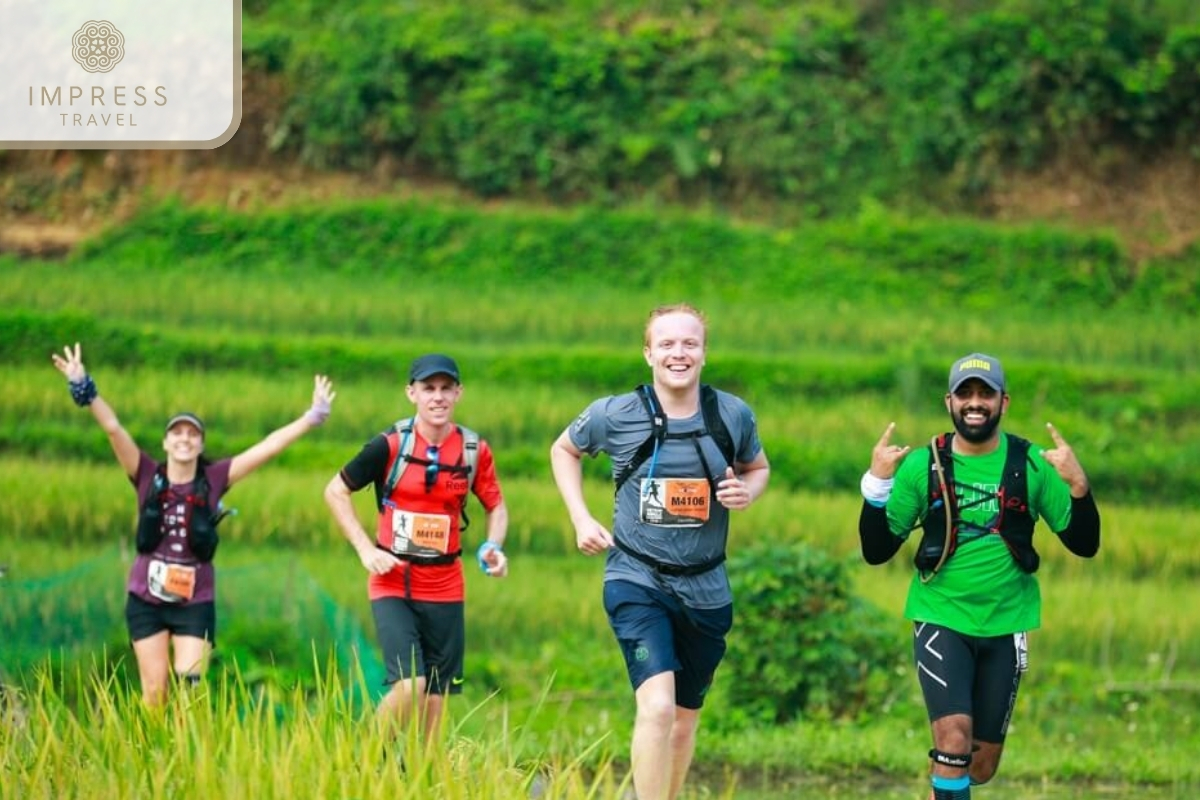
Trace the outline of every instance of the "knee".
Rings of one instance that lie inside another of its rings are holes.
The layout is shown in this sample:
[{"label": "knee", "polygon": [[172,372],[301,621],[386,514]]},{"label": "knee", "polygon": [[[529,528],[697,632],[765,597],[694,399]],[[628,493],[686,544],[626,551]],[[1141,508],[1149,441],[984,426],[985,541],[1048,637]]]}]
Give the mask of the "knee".
[{"label": "knee", "polygon": [[656,693],[643,697],[639,697],[637,703],[637,712],[638,722],[664,728],[673,728],[675,720],[676,709],[674,699],[660,693]]},{"label": "knee", "polygon": [[985,784],[993,778],[998,768],[998,764],[995,760],[987,759],[981,759],[977,757],[971,765],[969,772],[972,785],[978,785]]},{"label": "knee", "polygon": [[983,784],[991,780],[997,771],[1003,751],[1003,744],[978,743],[969,773],[973,784]]},{"label": "knee", "polygon": [[937,732],[935,736],[935,748],[945,753],[966,754],[973,754],[975,750],[974,743],[968,730],[961,730],[956,728]]},{"label": "knee", "polygon": [[695,716],[676,712],[671,730],[671,746],[676,749],[686,749],[692,747],[696,741],[697,724],[698,720]]}]

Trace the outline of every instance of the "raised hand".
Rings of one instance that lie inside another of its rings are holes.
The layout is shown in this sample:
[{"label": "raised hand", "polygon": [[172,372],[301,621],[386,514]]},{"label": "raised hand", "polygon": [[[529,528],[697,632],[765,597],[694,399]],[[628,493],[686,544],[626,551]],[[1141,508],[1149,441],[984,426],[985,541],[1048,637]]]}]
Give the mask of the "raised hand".
[{"label": "raised hand", "polygon": [[1054,443],[1054,447],[1043,451],[1042,454],[1046,461],[1051,464],[1062,478],[1070,486],[1072,497],[1082,497],[1086,495],[1089,489],[1089,483],[1086,475],[1073,450],[1057,430],[1050,422],[1045,424]]},{"label": "raised hand", "polygon": [[873,476],[885,480],[894,477],[897,467],[910,450],[910,446],[891,445],[891,439],[896,423],[890,422],[873,449],[870,471]]},{"label": "raised hand", "polygon": [[56,368],[65,375],[68,381],[76,382],[81,381],[86,377],[87,373],[82,361],[81,352],[81,345],[77,342],[74,347],[68,346],[63,347],[63,355],[52,354],[52,360]]},{"label": "raised hand", "polygon": [[313,425],[320,425],[327,419],[330,413],[332,402],[336,396],[336,392],[332,391],[332,383],[328,377],[319,374],[314,377],[314,388],[312,398],[312,404],[306,415]]}]

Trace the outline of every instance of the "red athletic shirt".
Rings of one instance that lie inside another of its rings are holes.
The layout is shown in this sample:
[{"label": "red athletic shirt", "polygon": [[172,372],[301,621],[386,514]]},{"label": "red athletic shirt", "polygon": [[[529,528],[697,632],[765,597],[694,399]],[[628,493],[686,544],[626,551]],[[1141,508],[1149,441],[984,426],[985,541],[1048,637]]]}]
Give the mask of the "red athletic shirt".
[{"label": "red athletic shirt", "polygon": [[[469,492],[474,493],[486,512],[496,508],[503,500],[490,447],[481,439],[472,487],[466,486],[466,475],[452,468],[462,465],[463,437],[456,427],[438,447],[437,460],[438,467],[427,492],[426,464],[410,462],[403,464],[400,479],[390,497],[382,497],[392,462],[387,434],[373,437],[339,473],[350,491],[357,491],[373,483],[379,512],[375,544],[390,552],[451,553],[462,550],[463,556],[447,564],[423,564],[418,560],[401,560],[397,567],[385,575],[371,575],[368,584],[369,598],[396,597],[435,602],[461,602],[464,598],[463,557],[473,562],[475,550],[486,536],[485,521],[472,519],[466,542],[462,539],[461,510]],[[426,460],[429,444],[413,427],[413,457]],[[390,434],[398,438],[392,446],[398,451],[400,434]]]}]

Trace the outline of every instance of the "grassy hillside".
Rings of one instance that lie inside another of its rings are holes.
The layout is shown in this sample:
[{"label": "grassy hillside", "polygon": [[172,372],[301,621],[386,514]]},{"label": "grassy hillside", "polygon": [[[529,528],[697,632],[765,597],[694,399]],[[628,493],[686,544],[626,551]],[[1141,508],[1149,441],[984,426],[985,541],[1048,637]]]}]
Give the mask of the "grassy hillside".
[{"label": "grassy hillside", "polygon": [[[730,773],[778,789],[801,773],[843,779],[870,763],[881,775],[881,797],[912,796],[896,787],[925,787],[921,704],[904,653],[910,635],[899,617],[909,561],[869,569],[856,558],[857,483],[879,431],[895,419],[900,440],[919,445],[946,425],[942,399],[949,362],[980,349],[1003,358],[1012,388],[1009,428],[1046,444],[1042,423],[1052,420],[1074,445],[1094,482],[1106,524],[1101,557],[1081,562],[1047,539],[1044,550],[1046,619],[1002,778],[1009,789],[1073,779],[1085,795],[1095,781],[1195,786],[1195,669],[1200,654],[1195,549],[1200,376],[1195,257],[1138,264],[1111,238],[955,221],[915,223],[871,208],[854,221],[772,228],[683,213],[506,211],[406,202],[337,205],[250,215],[165,205],[95,239],[61,262],[0,258],[0,350],[7,392],[0,408],[0,494],[0,546],[10,571],[0,590],[18,587],[0,620],[14,635],[5,658],[104,658],[98,669],[119,671],[129,660],[119,610],[132,512],[131,493],[91,417],[72,405],[48,355],[77,339],[100,388],[142,446],[156,451],[167,414],[188,407],[208,420],[210,453],[234,453],[307,408],[313,372],[332,374],[339,391],[332,418],[229,496],[239,510],[220,553],[226,620],[223,666],[252,664],[245,677],[257,688],[303,682],[313,625],[292,623],[303,602],[328,627],[336,610],[357,620],[355,646],[373,647],[360,570],[332,525],[320,488],[368,437],[408,410],[401,390],[408,362],[421,351],[446,350],[460,360],[466,384],[459,416],[493,442],[510,511],[513,575],[503,584],[469,573],[470,686],[458,723],[482,749],[517,721],[518,741],[495,743],[511,783],[520,783],[532,758],[622,770],[631,709],[598,600],[599,562],[574,555],[573,533],[549,477],[549,443],[595,395],[628,389],[648,376],[640,354],[645,315],[657,303],[689,299],[711,314],[707,379],[743,394],[754,407],[773,470],[772,489],[736,523],[734,549],[758,540],[811,544],[845,562],[857,595],[887,610],[897,661],[871,666],[882,697],[850,720],[813,715],[785,726],[737,728],[723,684],[715,688],[697,773],[716,791]],[[32,743],[51,761],[28,761],[23,787],[52,784],[73,748]],[[602,517],[612,493],[601,459],[587,464],[589,501]],[[81,742],[107,742],[103,720],[75,732]],[[38,694],[39,713],[62,714],[58,699]],[[103,761],[83,782],[124,774]],[[321,736],[296,747],[325,749]]]},{"label": "grassy hillside", "polygon": [[0,354],[16,379],[0,417],[0,446],[13,455],[109,460],[106,442],[69,403],[48,358],[54,347],[79,339],[101,386],[146,445],[155,444],[159,422],[176,406],[193,407],[214,422],[211,445],[217,453],[243,446],[300,409],[311,372],[328,371],[342,388],[337,414],[321,436],[286,455],[288,463],[332,470],[366,438],[404,410],[399,390],[407,363],[422,350],[450,350],[464,365],[468,391],[461,413],[496,444],[506,474],[546,480],[548,443],[592,396],[629,388],[648,377],[639,356],[645,315],[656,303],[688,299],[712,315],[708,380],[745,395],[756,409],[779,486],[853,493],[877,431],[894,418],[901,438],[916,444],[946,426],[941,400],[948,363],[965,352],[983,350],[1003,358],[1011,377],[1011,429],[1043,442],[1042,425],[1052,420],[1076,446],[1104,498],[1189,505],[1200,488],[1197,403],[1197,272],[1192,258],[1138,265],[1107,237],[1070,235],[1047,228],[1007,229],[963,222],[914,224],[875,213],[853,222],[775,229],[730,224],[715,218],[597,211],[488,213],[407,202],[243,215],[164,206],[93,241],[64,262],[0,260]]}]

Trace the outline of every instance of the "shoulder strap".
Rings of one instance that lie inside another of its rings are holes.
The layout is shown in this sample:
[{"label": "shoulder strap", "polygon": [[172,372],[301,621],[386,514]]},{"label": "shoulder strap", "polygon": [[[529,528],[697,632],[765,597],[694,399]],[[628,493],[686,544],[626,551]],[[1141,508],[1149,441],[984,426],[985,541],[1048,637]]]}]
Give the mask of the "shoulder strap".
[{"label": "shoulder strap", "polygon": [[148,493],[147,499],[161,500],[162,495],[169,487],[169,480],[167,476],[167,467],[165,462],[159,464],[152,480],[150,493]]},{"label": "shoulder strap", "polygon": [[385,435],[395,434],[399,436],[399,443],[397,449],[396,456],[393,460],[386,480],[382,497],[385,499],[390,498],[398,483],[403,470],[403,466],[412,454],[415,448],[415,438],[412,434],[414,421],[413,417],[409,417],[396,421]]},{"label": "shoulder strap", "polygon": [[932,580],[957,547],[957,499],[954,486],[952,445],[953,431],[932,437],[929,445],[930,463],[928,474],[928,510],[923,524],[924,532],[914,562],[918,568],[921,582],[926,583]]},{"label": "shoulder strap", "polygon": [[[931,455],[930,462],[928,486],[930,504],[941,499],[952,505],[956,499],[954,490],[952,441],[955,434],[951,431],[933,437],[928,446]],[[940,468],[942,475],[937,474]],[[947,493],[948,499],[942,496]]]},{"label": "shoulder strap", "polygon": [[733,465],[736,454],[736,447],[728,428],[720,412],[719,400],[715,389],[706,383],[700,386],[701,408],[706,430],[718,446],[728,465]]},{"label": "shoulder strap", "polygon": [[1003,507],[1001,513],[1011,510],[1024,513],[1028,507],[1028,481],[1027,476],[1028,468],[1032,463],[1029,459],[1030,441],[1010,433],[1007,435],[1008,447],[1004,472],[1001,483],[1002,496],[1001,501]]},{"label": "shoulder strap", "polygon": [[473,487],[478,457],[480,437],[474,430],[461,425],[456,426],[463,439],[463,463],[466,468],[466,474],[469,489]]},{"label": "shoulder strap", "polygon": [[209,485],[206,474],[208,463],[201,458],[197,463],[196,473],[193,482],[193,495],[197,500],[200,505],[206,506],[208,502]]},{"label": "shoulder strap", "polygon": [[618,492],[622,486],[643,463],[647,460],[666,437],[667,429],[666,418],[651,385],[641,384],[634,390],[646,411],[652,426],[652,433],[639,447],[631,459],[614,479],[615,488]]}]

